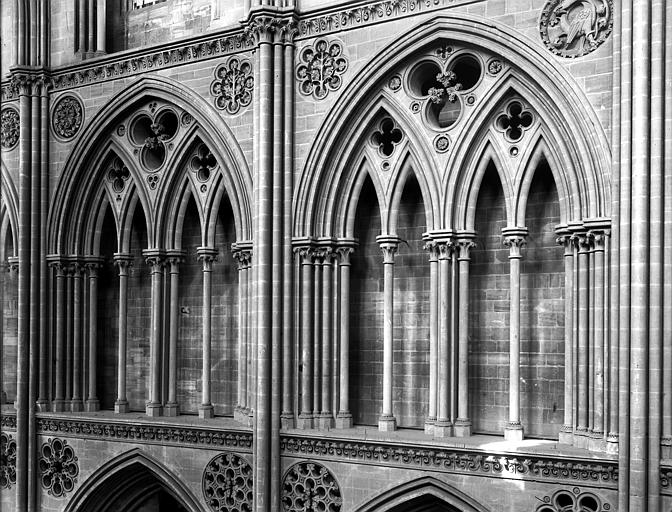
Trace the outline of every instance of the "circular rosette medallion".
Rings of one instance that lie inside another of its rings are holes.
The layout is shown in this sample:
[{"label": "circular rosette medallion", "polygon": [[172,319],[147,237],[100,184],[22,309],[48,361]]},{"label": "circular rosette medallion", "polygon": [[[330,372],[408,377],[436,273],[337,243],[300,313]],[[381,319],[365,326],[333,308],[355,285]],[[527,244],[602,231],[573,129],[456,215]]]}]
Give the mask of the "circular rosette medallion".
[{"label": "circular rosette medallion", "polygon": [[204,497],[210,508],[216,512],[251,512],[253,504],[253,474],[252,467],[244,458],[232,453],[221,453],[210,460],[203,473],[202,488]]}]

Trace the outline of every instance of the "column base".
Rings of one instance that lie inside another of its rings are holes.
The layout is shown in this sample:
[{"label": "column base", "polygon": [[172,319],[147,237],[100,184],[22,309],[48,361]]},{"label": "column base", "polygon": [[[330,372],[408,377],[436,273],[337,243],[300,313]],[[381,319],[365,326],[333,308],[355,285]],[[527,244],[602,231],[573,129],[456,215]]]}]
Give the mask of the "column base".
[{"label": "column base", "polygon": [[162,415],[162,407],[160,403],[150,403],[146,404],[146,415],[152,417],[157,417]]},{"label": "column base", "polygon": [[572,445],[574,444],[574,435],[571,427],[563,426],[561,430],[558,435],[558,440],[559,444]]},{"label": "column base", "polygon": [[471,437],[472,422],[468,419],[461,419],[457,418],[455,422],[454,427],[454,435],[457,437]]},{"label": "column base", "polygon": [[424,433],[427,435],[433,435],[436,418],[434,417],[429,417],[425,419],[424,428]]},{"label": "column base", "polygon": [[214,409],[213,405],[209,404],[203,404],[199,406],[198,410],[198,414],[199,418],[204,419],[209,419],[214,417]]},{"label": "column base", "polygon": [[439,420],[434,424],[433,433],[433,438],[445,438],[453,436],[453,424],[448,420]]},{"label": "column base", "polygon": [[519,422],[512,422],[507,424],[506,429],[505,427],[504,437],[506,441],[514,441],[512,442],[522,441],[524,436],[523,427]]},{"label": "column base", "polygon": [[574,434],[574,441],[573,445],[578,448],[584,449],[588,449],[590,440],[587,429],[585,428],[577,428]]},{"label": "column base", "polygon": [[588,449],[591,451],[598,452],[606,452],[606,441],[604,437],[604,433],[597,431],[593,431],[590,436]]},{"label": "column base", "polygon": [[335,429],[349,429],[353,427],[353,419],[352,415],[348,412],[338,412],[335,422]]},{"label": "column base", "polygon": [[234,409],[234,420],[242,424],[243,424],[247,425],[248,421],[248,411],[244,408],[239,406]]},{"label": "column base", "polygon": [[322,413],[317,421],[317,428],[321,430],[331,430],[334,426],[334,419],[331,413]]},{"label": "column base", "polygon": [[100,410],[100,403],[98,399],[87,399],[85,403],[85,411],[88,412],[96,412]]},{"label": "column base", "polygon": [[390,432],[395,431],[397,426],[395,417],[390,415],[382,415],[378,421],[378,427],[379,431],[384,432]]},{"label": "column base", "polygon": [[114,409],[115,413],[128,413],[129,411],[129,405],[128,401],[124,400],[117,400],[114,405]]},{"label": "column base", "polygon": [[65,412],[66,406],[65,400],[61,399],[55,399],[52,404],[52,408],[53,412]]},{"label": "column base", "polygon": [[[40,399],[36,401],[36,410],[39,412],[49,412],[50,406],[49,408],[49,404],[48,400]],[[4,399],[0,403],[5,403]]]},{"label": "column base", "polygon": [[313,415],[306,413],[300,413],[296,423],[296,428],[304,430],[312,429],[314,425],[313,420]]},{"label": "column base", "polygon": [[84,409],[83,403],[81,399],[74,399],[70,401],[70,411],[73,412],[82,412]]},{"label": "column base", "polygon": [[283,412],[280,417],[281,427],[281,429],[293,429],[294,427],[295,422],[294,421],[294,417],[293,413],[289,412]]},{"label": "column base", "polygon": [[163,415],[169,417],[175,417],[179,415],[179,404],[175,402],[169,402],[167,403],[166,403],[163,409]]}]

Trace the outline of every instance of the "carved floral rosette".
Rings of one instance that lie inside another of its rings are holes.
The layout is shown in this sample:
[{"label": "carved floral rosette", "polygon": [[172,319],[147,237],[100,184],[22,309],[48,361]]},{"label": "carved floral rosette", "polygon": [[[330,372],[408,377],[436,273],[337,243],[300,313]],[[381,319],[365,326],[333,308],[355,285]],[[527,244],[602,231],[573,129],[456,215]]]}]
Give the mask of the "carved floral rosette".
[{"label": "carved floral rosette", "polygon": [[552,52],[562,57],[571,58],[581,57],[593,51],[606,41],[613,29],[613,0],[548,0],[543,8],[540,19],[540,33],[543,42]]},{"label": "carved floral rosette", "polygon": [[0,146],[4,149],[13,149],[18,144],[20,129],[19,116],[18,111],[13,108],[3,108],[0,114],[0,124],[1,129],[0,136]]},{"label": "carved floral rosette", "polygon": [[254,79],[252,73],[252,66],[248,60],[236,57],[232,57],[225,62],[221,64],[215,69],[214,76],[215,78],[211,85],[211,93],[215,98],[215,103],[216,107],[232,115],[238,113],[242,107],[246,107],[251,103],[254,83]]},{"label": "carved floral rosette", "polygon": [[60,98],[55,105],[52,117],[52,128],[57,137],[66,140],[73,138],[77,134],[81,127],[83,122],[84,112],[81,102],[73,95],[67,95]]},{"label": "carved floral rosette", "polygon": [[343,52],[343,45],[338,41],[328,41],[322,38],[318,38],[313,45],[302,49],[299,55],[296,76],[299,82],[299,89],[302,94],[307,96],[312,95],[315,99],[320,100],[326,97],[329,91],[337,91],[343,83],[342,76],[348,66],[348,61]]},{"label": "carved floral rosette", "polygon": [[53,438],[42,444],[40,452],[39,466],[42,485],[49,493],[55,497],[61,497],[72,491],[76,482],[79,473],[78,460],[74,453],[74,449],[63,439]]},{"label": "carved floral rosette", "polygon": [[337,481],[332,473],[325,467],[317,462],[305,461],[296,464],[289,468],[284,477],[282,485],[282,504],[284,512],[340,512],[342,505],[342,495]]},{"label": "carved floral rosette", "polygon": [[12,436],[3,432],[4,433],[0,433],[0,489],[6,489],[11,487],[11,485],[16,483],[16,452],[17,448],[16,443]]},{"label": "carved floral rosette", "polygon": [[224,452],[211,459],[204,470],[202,481],[202,488],[204,497],[209,507],[216,512],[251,512],[253,505],[253,471],[249,463],[243,458],[233,453]]}]

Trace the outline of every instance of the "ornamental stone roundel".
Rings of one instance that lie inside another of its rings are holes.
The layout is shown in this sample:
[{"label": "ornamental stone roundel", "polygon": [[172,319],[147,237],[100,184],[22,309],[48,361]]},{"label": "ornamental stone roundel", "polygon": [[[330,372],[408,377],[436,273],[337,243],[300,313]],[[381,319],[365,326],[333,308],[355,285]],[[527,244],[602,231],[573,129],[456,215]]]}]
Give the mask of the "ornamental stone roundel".
[{"label": "ornamental stone roundel", "polygon": [[3,432],[0,435],[0,489],[10,488],[12,484],[16,484],[16,453],[17,449],[16,442],[12,436]]},{"label": "ornamental stone roundel", "polygon": [[79,473],[78,460],[74,453],[74,449],[64,440],[56,438],[52,438],[42,445],[40,452],[39,466],[42,485],[49,493],[55,497],[61,497],[72,491],[76,482]]},{"label": "ornamental stone roundel", "polygon": [[52,118],[52,124],[53,130],[57,137],[67,140],[73,138],[81,128],[83,120],[83,108],[81,102],[75,96],[67,95],[60,98],[55,105]]},{"label": "ornamental stone roundel", "polygon": [[251,512],[253,507],[253,471],[249,463],[243,458],[233,453],[224,452],[211,459],[204,470],[202,482],[203,495],[210,509],[216,512]]},{"label": "ornamental stone roundel", "polygon": [[548,0],[542,11],[540,21],[540,31],[543,42],[552,52],[562,57],[575,58],[588,54],[598,48],[609,36],[613,27],[613,0]]},{"label": "ornamental stone roundel", "polygon": [[214,76],[214,80],[211,85],[211,93],[215,98],[215,104],[219,109],[224,110],[229,114],[233,115],[238,113],[242,107],[248,106],[252,101],[252,95],[254,83],[254,79],[252,73],[252,66],[248,60],[235,57],[231,57],[226,63],[221,64],[215,69]]},{"label": "ornamental stone roundel", "polygon": [[1,131],[0,146],[4,149],[12,149],[17,145],[19,138],[20,127],[18,111],[13,108],[3,108],[0,115],[1,125]]},{"label": "ornamental stone roundel", "polygon": [[310,461],[304,461],[296,464],[289,468],[283,479],[282,490],[282,503],[284,512],[340,512],[342,505],[342,495],[338,484],[334,476],[327,468],[316,462]]},{"label": "ornamental stone roundel", "polygon": [[298,59],[299,63],[296,70],[296,76],[299,82],[299,89],[302,94],[308,96],[312,94],[315,99],[320,100],[326,97],[329,91],[335,91],[339,89],[343,81],[341,75],[347,70],[348,61],[344,53],[342,44],[338,41],[330,41],[320,38],[315,41],[314,45],[302,49]]}]

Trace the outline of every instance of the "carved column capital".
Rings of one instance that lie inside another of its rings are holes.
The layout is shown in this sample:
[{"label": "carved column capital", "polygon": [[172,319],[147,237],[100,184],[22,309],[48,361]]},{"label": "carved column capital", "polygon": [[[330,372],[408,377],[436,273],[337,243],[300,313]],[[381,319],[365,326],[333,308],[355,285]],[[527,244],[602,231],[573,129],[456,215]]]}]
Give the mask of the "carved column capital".
[{"label": "carved column capital", "polygon": [[165,254],[163,251],[155,249],[149,249],[147,250],[143,250],[142,253],[145,259],[146,264],[150,267],[150,273],[154,273],[161,272],[165,264]]},{"label": "carved column capital", "polygon": [[574,232],[571,237],[573,242],[576,246],[579,253],[587,253],[591,248],[591,238],[586,231]]},{"label": "carved column capital", "polygon": [[133,260],[130,254],[124,253],[115,253],[113,256],[114,265],[118,267],[119,271],[119,275],[127,275],[128,269],[133,264]]},{"label": "carved column capital", "polygon": [[470,260],[470,250],[476,247],[474,240],[470,237],[461,237],[456,240],[455,244],[458,256],[458,261],[466,261]]},{"label": "carved column capital", "polygon": [[198,260],[202,262],[203,266],[203,271],[208,272],[212,270],[212,263],[217,261],[218,250],[208,247],[197,247],[197,256]]},{"label": "carved column capital", "polygon": [[590,239],[595,251],[600,252],[604,252],[605,248],[606,239],[609,234],[609,230],[601,229],[593,229],[588,232],[587,235]]},{"label": "carved column capital", "polygon": [[397,251],[400,240],[398,237],[394,236],[384,235],[376,237],[376,241],[377,241],[380,247],[383,254],[383,264],[393,264],[395,255]]},{"label": "carved column capital", "polygon": [[89,277],[93,278],[97,277],[98,270],[102,267],[103,263],[103,258],[98,256],[94,256],[85,256],[82,261],[82,264],[88,273]]},{"label": "carved column capital", "polygon": [[427,251],[429,257],[429,261],[434,262],[438,261],[438,247],[436,241],[430,238],[426,238],[423,245],[423,250]]},{"label": "carved column capital", "polygon": [[571,231],[565,227],[558,227],[556,230],[556,243],[564,248],[564,256],[569,257],[573,256],[573,248],[574,242]]},{"label": "carved column capital", "polygon": [[235,247],[232,251],[233,258],[237,261],[238,265],[238,270],[243,270],[248,268],[251,266],[252,254],[252,250],[248,248],[239,248]]},{"label": "carved column capital", "polygon": [[522,256],[522,247],[526,244],[527,228],[505,228],[502,233],[504,245],[509,248],[509,259],[520,259]]},{"label": "carved column capital", "polygon": [[18,257],[13,256],[7,258],[7,264],[6,268],[8,273],[17,272],[18,274],[19,265],[19,261]]}]

